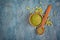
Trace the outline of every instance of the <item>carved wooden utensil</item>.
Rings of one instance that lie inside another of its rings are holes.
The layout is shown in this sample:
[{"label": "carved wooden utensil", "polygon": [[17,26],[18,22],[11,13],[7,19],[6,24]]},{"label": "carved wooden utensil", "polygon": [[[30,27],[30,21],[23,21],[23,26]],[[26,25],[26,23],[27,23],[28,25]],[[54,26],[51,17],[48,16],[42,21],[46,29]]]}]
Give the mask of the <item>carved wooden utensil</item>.
[{"label": "carved wooden utensil", "polygon": [[37,34],[42,35],[44,32],[44,26],[46,22],[47,19],[52,7],[52,5],[48,5],[48,6],[42,19],[42,23],[38,26],[36,30],[37,32]]}]

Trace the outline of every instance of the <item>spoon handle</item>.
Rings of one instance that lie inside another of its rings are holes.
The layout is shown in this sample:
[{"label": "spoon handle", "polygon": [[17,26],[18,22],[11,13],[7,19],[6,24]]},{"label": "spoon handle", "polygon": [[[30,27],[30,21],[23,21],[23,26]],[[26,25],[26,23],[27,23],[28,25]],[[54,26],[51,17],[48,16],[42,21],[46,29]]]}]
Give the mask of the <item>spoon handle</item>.
[{"label": "spoon handle", "polygon": [[42,20],[41,26],[39,27],[43,27],[46,22],[47,19],[52,7],[52,5],[48,5],[48,6],[45,12],[44,16]]}]

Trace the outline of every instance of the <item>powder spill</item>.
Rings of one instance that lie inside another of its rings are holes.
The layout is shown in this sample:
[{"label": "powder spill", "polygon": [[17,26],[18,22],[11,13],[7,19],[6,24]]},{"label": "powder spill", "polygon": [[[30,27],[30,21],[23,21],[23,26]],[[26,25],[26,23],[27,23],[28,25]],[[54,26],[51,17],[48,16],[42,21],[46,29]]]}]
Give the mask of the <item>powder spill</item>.
[{"label": "powder spill", "polygon": [[47,19],[46,24],[47,26],[51,26],[52,25],[52,21],[48,20]]},{"label": "powder spill", "polygon": [[31,7],[27,6],[26,9],[29,10],[30,8]]},{"label": "powder spill", "polygon": [[[34,26],[38,25],[37,26],[41,23],[41,20],[42,20],[40,16],[36,15],[35,13],[40,14],[43,18],[43,9],[42,8],[37,6],[34,8],[29,8],[31,7],[27,6],[26,9],[31,11],[29,12],[33,14],[32,11],[33,10],[34,12],[34,14],[30,21],[31,21],[31,22]],[[52,21],[48,20],[47,19],[46,24],[47,26],[51,26],[52,25]],[[56,13],[57,12],[54,12],[54,16]],[[37,21],[37,19],[40,20],[40,21]],[[42,4],[42,2],[39,3]],[[32,10],[31,10],[29,9],[33,9]],[[49,16],[48,19],[50,18]],[[46,4],[45,5],[46,7]]]}]

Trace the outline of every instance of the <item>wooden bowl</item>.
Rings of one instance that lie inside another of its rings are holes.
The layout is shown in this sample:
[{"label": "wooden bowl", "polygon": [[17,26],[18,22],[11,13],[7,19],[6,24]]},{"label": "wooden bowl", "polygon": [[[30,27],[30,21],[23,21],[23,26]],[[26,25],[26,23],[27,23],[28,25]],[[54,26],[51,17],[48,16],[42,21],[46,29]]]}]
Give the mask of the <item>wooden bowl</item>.
[{"label": "wooden bowl", "polygon": [[[34,14],[30,14],[29,18],[29,22],[32,26],[36,27],[41,24],[42,20],[42,16],[38,13],[32,13]],[[35,16],[36,16],[36,17],[35,18]],[[33,21],[34,21],[34,22],[33,23]],[[35,24],[35,22],[36,22],[36,23]]]}]

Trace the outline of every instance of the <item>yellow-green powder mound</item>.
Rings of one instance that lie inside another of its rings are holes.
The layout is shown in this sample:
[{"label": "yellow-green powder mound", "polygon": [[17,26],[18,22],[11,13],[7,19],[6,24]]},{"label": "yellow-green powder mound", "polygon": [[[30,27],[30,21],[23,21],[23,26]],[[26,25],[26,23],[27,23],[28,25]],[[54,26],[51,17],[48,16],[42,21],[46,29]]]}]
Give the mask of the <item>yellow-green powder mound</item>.
[{"label": "yellow-green powder mound", "polygon": [[31,23],[36,26],[40,24],[42,20],[42,17],[40,15],[36,14],[34,14],[31,18]]}]

